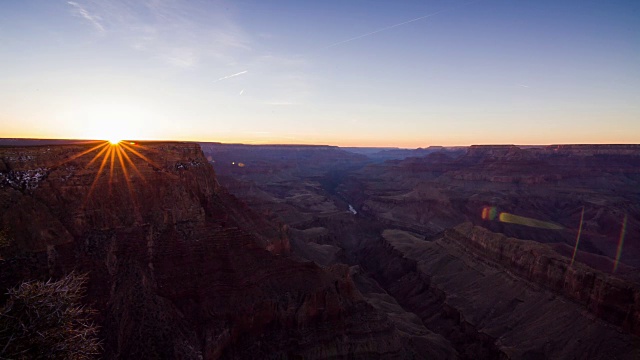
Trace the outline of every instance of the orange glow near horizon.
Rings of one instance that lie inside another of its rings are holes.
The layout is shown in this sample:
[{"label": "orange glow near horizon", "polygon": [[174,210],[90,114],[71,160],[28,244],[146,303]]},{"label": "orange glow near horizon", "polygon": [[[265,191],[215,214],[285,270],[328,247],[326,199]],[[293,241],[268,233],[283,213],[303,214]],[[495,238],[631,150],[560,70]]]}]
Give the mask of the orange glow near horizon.
[{"label": "orange glow near horizon", "polygon": [[[481,137],[474,138],[466,137],[434,137],[426,136],[422,139],[402,137],[385,138],[373,137],[359,137],[353,138],[333,136],[329,137],[311,136],[304,134],[297,136],[285,136],[253,137],[249,136],[245,137],[218,135],[190,136],[177,136],[172,138],[159,136],[143,136],[139,134],[136,141],[159,141],[214,142],[236,144],[259,145],[323,145],[343,147],[358,147],[403,148],[407,149],[424,148],[431,146],[456,147],[464,147],[474,145],[501,145],[510,144],[521,146],[573,145],[577,144],[594,145],[617,144],[637,144],[631,139],[610,139],[606,138],[569,141],[558,139],[513,138],[509,139],[502,137],[485,138]],[[0,138],[46,140],[84,140],[92,142],[106,141],[86,136],[52,136],[36,135],[30,136],[23,134],[1,134]],[[126,137],[127,131],[119,134],[115,134],[107,140],[106,144],[120,144],[124,142],[131,143],[122,139],[134,137]]]}]

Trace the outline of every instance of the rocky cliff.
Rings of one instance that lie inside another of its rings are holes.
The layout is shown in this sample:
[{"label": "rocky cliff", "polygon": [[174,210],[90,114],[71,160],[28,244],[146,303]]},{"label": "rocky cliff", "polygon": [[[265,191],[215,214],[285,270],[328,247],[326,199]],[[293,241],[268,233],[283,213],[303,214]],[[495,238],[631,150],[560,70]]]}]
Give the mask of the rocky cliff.
[{"label": "rocky cliff", "polygon": [[520,277],[560,294],[567,298],[582,304],[595,315],[630,332],[640,335],[640,285],[609,275],[577,262],[572,265],[569,258],[562,256],[548,246],[537,242],[508,238],[501,234],[497,234],[480,227],[466,223],[446,231],[443,240],[456,242],[462,247],[481,252],[482,256],[494,261]]},{"label": "rocky cliff", "polygon": [[[586,281],[582,284],[578,278],[587,277],[594,272],[582,268],[559,277],[567,289],[559,291],[552,282],[558,278],[551,260],[531,254],[541,250],[538,243],[507,238],[467,224],[427,241],[403,230],[384,230],[382,240],[359,244],[359,262],[405,309],[418,315],[426,326],[451,341],[463,358],[476,359],[550,359],[573,358],[606,359],[612,356],[621,359],[632,359],[640,355],[639,338],[621,329],[631,324],[619,323],[612,327],[614,319],[599,315],[603,313],[585,311],[597,303],[625,309],[623,319],[633,316],[634,305],[628,303],[633,285],[622,285],[621,281],[598,276],[615,285],[609,286]],[[505,259],[513,259],[529,269],[520,273],[515,265],[477,247],[486,242],[496,245],[494,254],[502,253]],[[589,294],[593,302],[576,301],[572,292]]]},{"label": "rocky cliff", "polygon": [[7,288],[27,279],[56,277],[73,270],[89,273],[88,302],[100,311],[96,320],[101,326],[106,358],[181,358],[188,359],[249,358],[422,358],[386,316],[364,301],[351,280],[348,269],[339,267],[323,269],[313,263],[295,260],[288,256],[289,245],[285,230],[260,218],[218,184],[213,170],[197,144],[184,143],[123,143],[119,145],[93,144],[0,148],[0,224],[8,241],[0,250],[0,287]]}]

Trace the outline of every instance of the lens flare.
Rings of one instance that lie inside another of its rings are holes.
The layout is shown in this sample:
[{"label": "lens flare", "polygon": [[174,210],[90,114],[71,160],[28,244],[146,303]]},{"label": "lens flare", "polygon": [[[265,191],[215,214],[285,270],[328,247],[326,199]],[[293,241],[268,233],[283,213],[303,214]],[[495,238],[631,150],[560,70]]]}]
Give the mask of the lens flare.
[{"label": "lens flare", "polygon": [[621,256],[624,243],[624,239],[626,234],[627,222],[628,217],[626,213],[625,215],[622,224],[621,232],[620,233],[620,237],[615,260],[612,272],[615,273],[617,270]]},{"label": "lens flare", "polygon": [[577,252],[582,231],[584,215],[584,207],[583,205],[581,214],[579,227],[576,239],[575,247],[573,253],[570,266],[573,266]]},{"label": "lens flare", "polygon": [[482,211],[482,215],[481,215],[483,220],[493,221],[496,217],[498,213],[497,208],[495,207],[484,207]]},{"label": "lens flare", "polygon": [[532,227],[540,228],[544,229],[559,230],[564,229],[562,226],[552,223],[531,218],[516,215],[505,212],[499,212],[496,207],[485,206],[482,210],[481,217],[483,220],[492,221],[496,219],[501,222],[505,223],[509,223]]},{"label": "lens flare", "polygon": [[552,223],[539,220],[522,216],[520,216],[504,212],[499,213],[499,221],[505,223],[519,224],[524,226],[540,228],[544,229],[559,230],[563,229],[563,227]]}]

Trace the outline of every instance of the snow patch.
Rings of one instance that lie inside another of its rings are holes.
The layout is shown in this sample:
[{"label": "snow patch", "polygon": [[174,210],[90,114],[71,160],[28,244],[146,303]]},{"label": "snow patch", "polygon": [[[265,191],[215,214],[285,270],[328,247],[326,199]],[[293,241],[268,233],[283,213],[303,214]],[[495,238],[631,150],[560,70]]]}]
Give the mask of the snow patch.
[{"label": "snow patch", "polygon": [[38,168],[33,170],[11,171],[0,173],[0,185],[8,185],[19,190],[33,190],[37,188],[40,182],[41,182],[49,175],[49,168]]},{"label": "snow patch", "polygon": [[186,170],[192,167],[199,167],[203,165],[203,163],[197,160],[190,160],[189,162],[185,163],[181,162],[177,162],[175,166],[176,169],[179,170]]}]

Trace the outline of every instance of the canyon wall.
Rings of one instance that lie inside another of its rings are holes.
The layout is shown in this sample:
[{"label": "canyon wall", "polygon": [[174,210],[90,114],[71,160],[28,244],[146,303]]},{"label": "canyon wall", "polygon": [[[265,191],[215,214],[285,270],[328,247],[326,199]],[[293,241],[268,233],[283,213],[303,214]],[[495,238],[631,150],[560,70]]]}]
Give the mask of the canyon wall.
[{"label": "canyon wall", "polygon": [[[531,274],[538,274],[532,278],[515,270],[514,264],[496,261],[489,251],[479,250],[473,243],[481,238],[485,241],[493,236],[496,242],[501,242],[504,236],[465,224],[427,241],[403,230],[384,230],[382,239],[360,244],[357,251],[360,264],[391,295],[407,310],[417,314],[428,328],[449,339],[462,358],[479,359],[577,358],[606,359],[613,355],[621,359],[632,359],[640,355],[639,350],[640,340],[621,324],[612,325],[613,319],[588,310],[589,304],[573,300],[568,293],[556,289],[547,282],[553,273],[541,257],[525,264],[534,264]],[[626,294],[615,291],[592,288],[588,282],[583,284],[575,283],[572,289],[592,294],[603,299],[602,306],[626,300]],[[536,242],[531,249],[527,240],[522,245],[504,244],[504,248],[514,248],[513,257],[526,258],[528,253],[538,251]],[[510,251],[502,250],[504,256]]]},{"label": "canyon wall", "polygon": [[508,271],[584,305],[587,309],[598,317],[637,335],[640,335],[640,286],[636,284],[596,270],[579,262],[571,263],[569,258],[560,255],[547,246],[536,242],[509,238],[501,234],[497,234],[480,227],[466,223],[444,232],[443,240],[456,242],[463,247],[479,251],[483,256],[504,266]]}]

